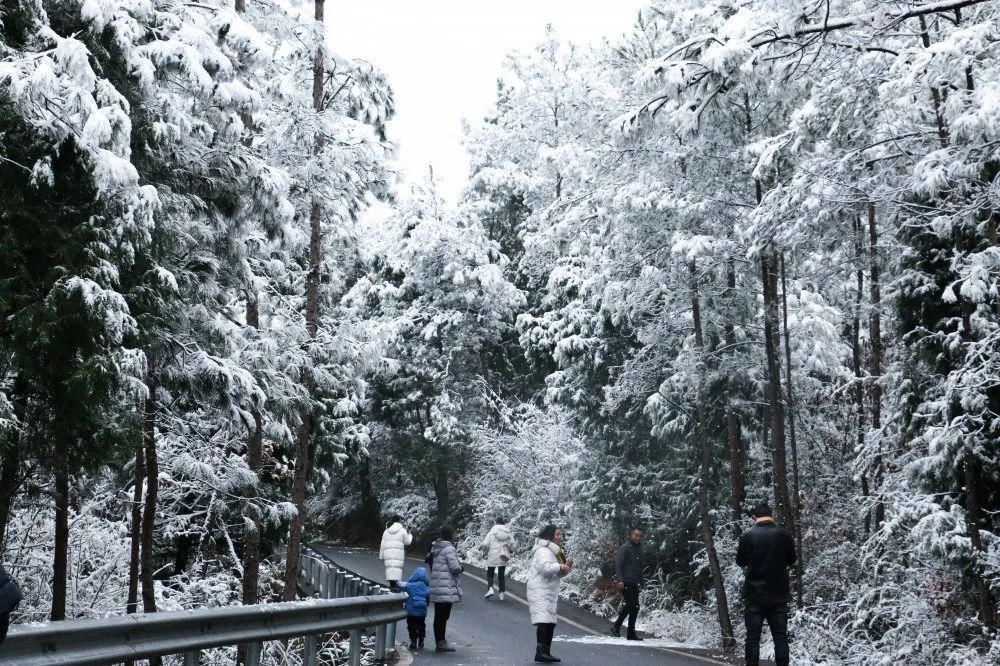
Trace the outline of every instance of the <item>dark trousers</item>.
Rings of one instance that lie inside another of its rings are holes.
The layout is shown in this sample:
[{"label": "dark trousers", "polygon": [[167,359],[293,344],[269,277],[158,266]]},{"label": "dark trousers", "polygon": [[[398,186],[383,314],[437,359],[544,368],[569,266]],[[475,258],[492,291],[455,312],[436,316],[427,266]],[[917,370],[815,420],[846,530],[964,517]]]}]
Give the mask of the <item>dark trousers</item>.
[{"label": "dark trousers", "polygon": [[628,618],[628,635],[634,635],[636,622],[639,610],[639,584],[625,583],[622,592],[624,603],[620,611],[618,618],[614,624],[619,630],[626,617]]},{"label": "dark trousers", "polygon": [[549,623],[540,623],[535,625],[536,627],[536,641],[538,645],[537,649],[539,652],[543,651],[547,652],[550,650],[554,635],[555,624]]},{"label": "dark trousers", "polygon": [[426,634],[426,617],[421,617],[411,616],[407,615],[407,628],[409,636],[411,642],[420,641],[424,641]]},{"label": "dark trousers", "polygon": [[4,641],[8,632],[10,617],[10,613],[4,613],[0,615],[0,644]]},{"label": "dark trousers", "polygon": [[760,641],[763,625],[766,620],[770,629],[775,650],[775,662],[777,666],[789,666],[789,643],[787,631],[788,611],[788,602],[776,603],[768,603],[748,598],[745,613],[746,629],[745,658],[747,666],[759,666]]},{"label": "dark trousers", "polygon": [[488,587],[493,587],[494,583],[494,573],[498,572],[498,589],[500,593],[505,592],[505,574],[506,566],[493,567],[491,566],[487,568],[487,581]]},{"label": "dark trousers", "polygon": [[452,607],[452,603],[444,603],[434,602],[434,614],[433,625],[435,638],[436,642],[441,642],[445,641],[447,623],[450,617]]}]

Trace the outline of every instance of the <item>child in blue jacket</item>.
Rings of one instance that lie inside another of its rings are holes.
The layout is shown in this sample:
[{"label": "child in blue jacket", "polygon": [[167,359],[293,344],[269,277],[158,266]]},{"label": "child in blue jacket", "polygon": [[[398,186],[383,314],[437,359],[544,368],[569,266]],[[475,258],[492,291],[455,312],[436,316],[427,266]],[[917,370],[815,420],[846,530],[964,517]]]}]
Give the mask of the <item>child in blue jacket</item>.
[{"label": "child in blue jacket", "polygon": [[426,618],[428,607],[430,590],[429,585],[430,581],[426,569],[419,566],[400,589],[405,590],[409,596],[404,605],[407,615],[407,627],[410,639],[410,649],[423,649],[426,633]]}]

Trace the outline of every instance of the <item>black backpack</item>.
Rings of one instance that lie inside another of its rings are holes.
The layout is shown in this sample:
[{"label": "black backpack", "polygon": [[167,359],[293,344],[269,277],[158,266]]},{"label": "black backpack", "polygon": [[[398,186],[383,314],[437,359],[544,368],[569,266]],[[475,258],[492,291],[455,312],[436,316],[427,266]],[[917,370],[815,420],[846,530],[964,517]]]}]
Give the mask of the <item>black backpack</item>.
[{"label": "black backpack", "polygon": [[10,577],[4,566],[0,565],[0,615],[8,614],[14,610],[23,598],[19,587],[15,581]]}]

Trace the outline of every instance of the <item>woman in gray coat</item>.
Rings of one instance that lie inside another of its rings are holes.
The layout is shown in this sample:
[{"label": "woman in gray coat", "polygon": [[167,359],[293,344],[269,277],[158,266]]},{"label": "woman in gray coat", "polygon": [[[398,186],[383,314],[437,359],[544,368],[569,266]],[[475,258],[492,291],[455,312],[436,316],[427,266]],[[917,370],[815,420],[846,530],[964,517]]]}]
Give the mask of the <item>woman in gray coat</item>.
[{"label": "woman in gray coat", "polygon": [[446,628],[453,604],[462,601],[462,591],[460,576],[463,571],[454,543],[455,535],[453,527],[446,524],[440,528],[440,538],[433,542],[429,556],[431,558],[430,595],[429,599],[434,605],[434,618],[433,623],[437,652],[454,652],[455,650],[446,640]]}]

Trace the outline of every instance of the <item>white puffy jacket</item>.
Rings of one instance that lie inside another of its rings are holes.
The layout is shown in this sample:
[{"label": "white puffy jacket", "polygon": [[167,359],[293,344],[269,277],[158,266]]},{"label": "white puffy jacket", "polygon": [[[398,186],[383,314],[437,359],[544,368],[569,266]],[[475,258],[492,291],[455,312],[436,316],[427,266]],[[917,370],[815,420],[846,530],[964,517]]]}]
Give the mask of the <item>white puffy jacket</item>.
[{"label": "white puffy jacket", "polygon": [[505,545],[508,556],[512,556],[515,546],[515,542],[509,529],[506,525],[494,525],[489,531],[484,539],[483,544],[488,550],[487,555],[486,567],[492,567],[507,566],[510,561],[505,561],[500,557],[504,552]]},{"label": "white puffy jacket", "polygon": [[411,545],[413,536],[398,522],[388,527],[383,533],[380,547],[379,558],[384,561],[387,580],[401,580],[405,558],[405,546]]},{"label": "white puffy jacket", "polygon": [[532,558],[527,581],[527,596],[532,624],[557,623],[557,606],[559,594],[560,580],[563,574],[557,556],[561,549],[558,545],[547,540],[537,539],[532,551]]}]

